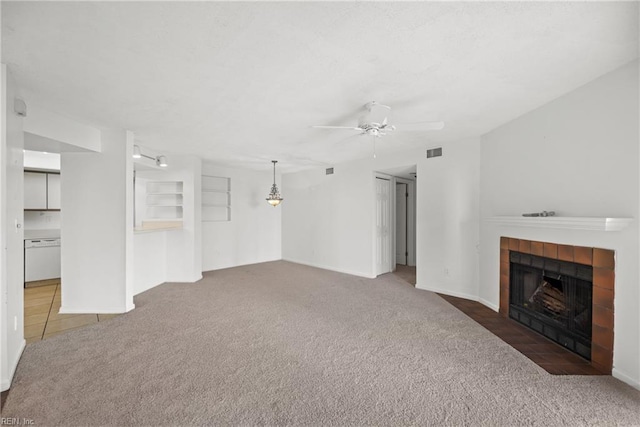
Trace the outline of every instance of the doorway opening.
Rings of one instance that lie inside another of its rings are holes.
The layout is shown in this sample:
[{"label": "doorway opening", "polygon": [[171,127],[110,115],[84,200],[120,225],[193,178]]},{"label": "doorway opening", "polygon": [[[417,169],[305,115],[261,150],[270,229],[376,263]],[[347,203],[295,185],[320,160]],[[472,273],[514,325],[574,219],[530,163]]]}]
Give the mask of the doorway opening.
[{"label": "doorway opening", "polygon": [[[393,272],[404,280],[415,286],[416,281],[416,165],[412,165],[383,170],[376,173],[376,275]],[[386,252],[390,253],[388,261],[383,257]]]}]

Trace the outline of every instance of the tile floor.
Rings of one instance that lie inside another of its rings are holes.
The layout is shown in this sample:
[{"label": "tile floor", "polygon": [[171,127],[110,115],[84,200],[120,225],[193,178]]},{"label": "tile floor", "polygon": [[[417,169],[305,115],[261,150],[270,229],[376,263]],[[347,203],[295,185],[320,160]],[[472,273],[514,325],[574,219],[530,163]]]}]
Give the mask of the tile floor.
[{"label": "tile floor", "polygon": [[439,295],[444,299],[530,359],[551,374],[562,375],[605,375],[591,366],[589,361],[585,359],[510,319],[503,317],[498,313],[477,302],[440,294]]},{"label": "tile floor", "polygon": [[110,319],[118,315],[116,314],[58,314],[61,303],[61,286],[59,282],[57,283],[43,286],[24,288],[24,333],[27,344],[54,336],[70,330],[86,326],[90,324]]}]

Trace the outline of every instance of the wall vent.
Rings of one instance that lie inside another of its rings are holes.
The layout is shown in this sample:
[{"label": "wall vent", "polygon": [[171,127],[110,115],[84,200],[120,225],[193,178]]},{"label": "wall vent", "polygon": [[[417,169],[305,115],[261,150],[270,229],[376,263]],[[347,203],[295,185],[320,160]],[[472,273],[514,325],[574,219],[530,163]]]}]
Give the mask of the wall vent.
[{"label": "wall vent", "polygon": [[334,169],[332,166],[331,168],[327,168],[326,171],[326,175],[329,175],[334,174]]},{"label": "wall vent", "polygon": [[428,149],[427,152],[427,158],[439,157],[442,156],[442,147],[437,147],[439,148]]}]

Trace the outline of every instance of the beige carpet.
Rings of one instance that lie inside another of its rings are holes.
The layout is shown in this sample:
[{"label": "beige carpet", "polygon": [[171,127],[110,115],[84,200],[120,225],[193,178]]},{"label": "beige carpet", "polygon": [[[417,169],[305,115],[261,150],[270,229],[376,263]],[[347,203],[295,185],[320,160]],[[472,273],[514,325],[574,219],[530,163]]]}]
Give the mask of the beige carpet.
[{"label": "beige carpet", "polygon": [[111,320],[27,346],[2,416],[33,419],[36,425],[83,426],[87,425],[140,426],[175,425],[406,425],[638,425],[640,421],[640,392],[611,377],[551,376],[433,293],[414,289],[392,273],[374,280],[355,277],[284,262],[275,262],[210,272],[198,284],[165,284],[137,296],[135,311]]}]

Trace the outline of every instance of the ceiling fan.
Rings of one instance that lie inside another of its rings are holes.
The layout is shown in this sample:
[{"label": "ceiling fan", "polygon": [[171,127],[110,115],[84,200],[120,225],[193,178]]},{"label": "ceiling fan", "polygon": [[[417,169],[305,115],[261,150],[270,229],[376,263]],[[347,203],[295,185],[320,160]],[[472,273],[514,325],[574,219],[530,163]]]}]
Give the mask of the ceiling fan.
[{"label": "ceiling fan", "polygon": [[[381,123],[375,122],[367,122],[366,115],[360,118],[358,127],[348,126],[328,126],[322,125],[310,126],[314,128],[355,130],[360,131],[360,135],[368,135],[374,137],[380,137],[385,136],[389,132],[396,131],[396,126],[389,124],[386,115]],[[423,122],[399,124],[400,130],[405,127],[411,127],[411,130],[441,130],[444,126],[444,122],[438,121],[432,122]],[[386,105],[380,104],[375,101],[371,101],[363,106],[370,114],[374,107],[381,107],[390,111],[391,107]]]}]

